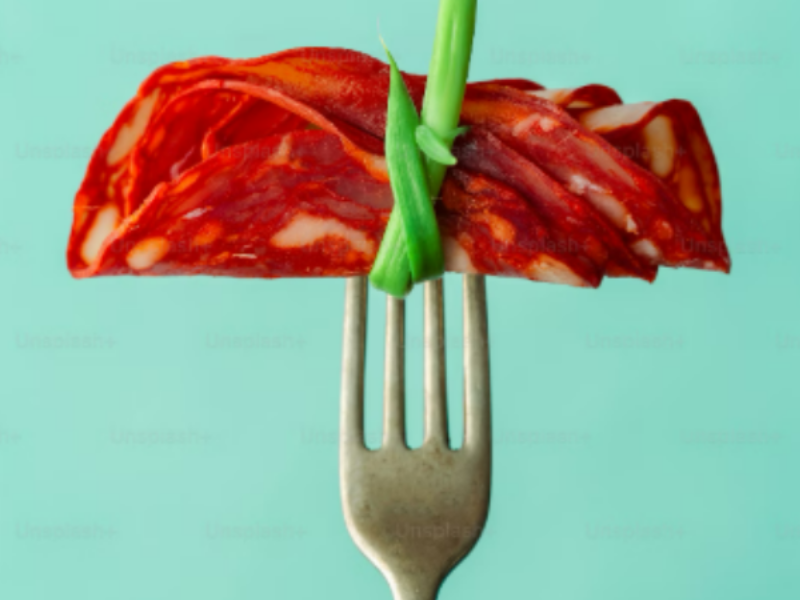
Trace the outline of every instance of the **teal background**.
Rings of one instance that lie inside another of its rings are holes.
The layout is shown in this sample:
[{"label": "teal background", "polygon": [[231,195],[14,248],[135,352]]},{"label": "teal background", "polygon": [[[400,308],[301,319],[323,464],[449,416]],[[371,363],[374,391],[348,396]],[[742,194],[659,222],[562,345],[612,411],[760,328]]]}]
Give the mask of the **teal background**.
[{"label": "teal background", "polygon": [[[145,75],[164,62],[200,55],[252,56],[304,45],[346,46],[379,55],[376,22],[405,70],[426,71],[437,7],[435,0],[247,1],[0,0],[0,554],[0,598],[7,600],[228,600],[390,597],[388,587],[350,541],[341,517],[337,476],[337,426],[343,281],[237,281],[218,278],[71,280],[63,258],[73,199],[91,150]],[[800,4],[792,0],[672,0],[664,4],[622,0],[558,2],[482,0],[472,78],[523,76],[555,88],[599,81],[616,87],[627,101],[689,98],[698,106],[718,155],[724,185],[725,229],[735,263],[732,276],[665,269],[655,284],[611,280],[596,292],[519,281],[489,280],[496,447],[492,511],[486,535],[441,591],[442,599],[641,600],[786,600],[800,597],[800,481],[798,477],[800,245],[800,121],[797,112]],[[447,276],[449,374],[454,436],[460,438],[461,351],[459,278]],[[421,439],[421,298],[416,292],[408,304],[411,443]],[[368,428],[373,446],[379,437],[383,302],[371,295]]]}]

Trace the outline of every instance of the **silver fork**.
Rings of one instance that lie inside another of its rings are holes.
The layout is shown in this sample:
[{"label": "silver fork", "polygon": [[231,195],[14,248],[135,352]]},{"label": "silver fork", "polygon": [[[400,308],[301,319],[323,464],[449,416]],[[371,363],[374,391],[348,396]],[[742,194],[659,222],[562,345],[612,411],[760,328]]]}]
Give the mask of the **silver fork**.
[{"label": "silver fork", "polygon": [[462,449],[451,450],[447,432],[443,291],[441,280],[426,283],[424,293],[424,379],[425,421],[423,446],[410,450],[405,440],[404,394],[404,301],[389,297],[387,307],[384,394],[384,424],[383,441],[380,450],[370,451],[364,445],[363,409],[368,281],[365,277],[350,278],[346,285],[341,410],[340,477],[344,515],[348,529],[357,546],[386,577],[396,600],[435,600],[444,577],[474,548],[487,518],[490,492],[491,446],[489,359],[485,281],[483,276],[465,275],[463,283],[464,321],[464,385],[465,429]]}]

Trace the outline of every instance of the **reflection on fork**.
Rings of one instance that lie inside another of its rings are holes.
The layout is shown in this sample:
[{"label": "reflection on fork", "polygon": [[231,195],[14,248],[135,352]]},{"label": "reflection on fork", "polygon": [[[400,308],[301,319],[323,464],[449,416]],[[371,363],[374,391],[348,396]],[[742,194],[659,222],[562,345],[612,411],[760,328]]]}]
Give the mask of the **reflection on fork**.
[{"label": "reflection on fork", "polygon": [[360,276],[347,281],[345,308],[341,411],[340,477],[344,514],[348,529],[359,548],[385,576],[397,600],[434,600],[444,578],[475,545],[485,524],[489,505],[491,462],[491,440],[489,358],[485,281],[483,276],[465,275],[463,285],[464,309],[464,383],[465,431],[462,449],[454,451],[449,446],[447,427],[443,289],[441,280],[426,283],[424,298],[424,372],[425,432],[422,447],[411,451],[405,442],[404,327],[404,300],[388,297],[385,359],[383,444],[374,452],[365,448],[363,427],[364,375],[368,281]]}]

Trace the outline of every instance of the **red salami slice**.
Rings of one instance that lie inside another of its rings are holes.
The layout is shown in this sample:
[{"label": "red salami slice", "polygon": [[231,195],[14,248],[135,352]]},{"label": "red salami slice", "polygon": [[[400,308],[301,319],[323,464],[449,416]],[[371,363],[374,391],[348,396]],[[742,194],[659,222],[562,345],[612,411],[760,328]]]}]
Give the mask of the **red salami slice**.
[{"label": "red salami slice", "polygon": [[[338,49],[300,49],[251,60],[201,59],[164,66],[149,77],[100,142],[75,201],[73,228],[67,255],[69,268],[76,278],[103,275],[216,275],[246,277],[344,276],[369,272],[393,203],[382,151],[388,83],[388,67],[366,55]],[[450,170],[437,209],[449,270],[509,276],[594,287],[607,275],[653,279],[658,264],[727,270],[729,263],[721,232],[717,172],[703,128],[690,105],[665,103],[623,120],[610,111],[625,109],[615,92],[602,86],[553,91],[519,79],[470,85],[462,117],[471,130],[455,147],[460,166]],[[693,148],[691,155],[677,154],[670,171],[651,156],[625,156],[624,143],[664,144],[662,116],[669,121],[672,138]],[[407,83],[416,102],[421,102],[425,78],[408,74]],[[699,183],[694,189],[687,182],[690,167]],[[702,210],[695,209],[697,189],[703,194]]]},{"label": "red salami slice", "polygon": [[681,100],[671,100],[659,103],[649,102],[625,105],[614,90],[601,85],[592,85],[571,89],[544,89],[536,84],[525,85],[514,80],[500,82],[508,86],[528,91],[532,95],[550,100],[565,109],[584,126],[599,134],[626,156],[650,171],[665,182],[672,192],[700,221],[705,230],[715,236],[715,244],[722,246],[720,180],[714,153],[698,113],[691,103]]},{"label": "red salami slice", "polygon": [[530,159],[568,190],[593,205],[624,238],[634,252],[643,260],[654,265],[682,266],[722,270],[728,269],[728,253],[718,244],[704,245],[709,236],[698,220],[670,191],[662,181],[624,156],[610,144],[572,119],[553,103],[505,86],[477,86],[468,91],[469,102],[465,102],[463,115],[465,121],[486,129]]},{"label": "red salami slice", "polygon": [[697,111],[688,101],[672,100],[661,103],[645,103],[615,106],[586,111],[578,115],[578,120],[586,127],[600,134],[624,154],[662,179],[687,209],[699,219],[703,227],[718,245],[722,245],[720,181],[717,166],[711,146]]}]

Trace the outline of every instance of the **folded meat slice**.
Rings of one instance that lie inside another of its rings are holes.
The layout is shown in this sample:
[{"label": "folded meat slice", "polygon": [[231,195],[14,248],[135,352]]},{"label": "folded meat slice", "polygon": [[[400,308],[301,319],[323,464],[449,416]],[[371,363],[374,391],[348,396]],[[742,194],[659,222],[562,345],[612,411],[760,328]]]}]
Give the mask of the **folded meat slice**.
[{"label": "folded meat slice", "polygon": [[489,131],[524,155],[575,195],[584,199],[606,218],[641,259],[652,265],[683,266],[727,271],[730,262],[724,244],[709,243],[709,232],[704,229],[699,219],[684,206],[658,177],[634,163],[601,137],[567,116],[563,110],[551,102],[506,86],[484,85],[468,89],[468,100],[464,106],[464,120]]},{"label": "folded meat slice", "polygon": [[610,106],[581,112],[575,116],[585,127],[601,135],[626,156],[650,171],[665,182],[673,194],[699,221],[716,245],[722,246],[720,178],[711,146],[697,111],[688,101],[671,100],[663,103],[646,102],[637,104]]},{"label": "folded meat slice", "polygon": [[372,263],[392,206],[391,188],[385,182],[375,178],[358,159],[349,154],[337,135],[321,130],[297,130],[225,149],[180,174],[175,180],[159,185],[132,216],[125,220],[104,243],[94,263],[78,276],[132,274],[155,275],[229,275],[241,277],[340,276],[367,272]]},{"label": "folded meat slice", "polygon": [[570,89],[545,89],[537,84],[521,84],[514,80],[507,80],[504,84],[554,102],[566,110],[585,127],[601,136],[623,154],[661,179],[675,196],[697,217],[703,227],[714,239],[711,244],[722,247],[720,178],[713,150],[697,110],[690,102],[679,100],[625,104],[613,89],[598,85],[591,85]]},{"label": "folded meat slice", "polygon": [[[393,204],[390,186],[364,166],[363,161],[349,153],[339,136],[322,130],[299,130],[226,148],[160,187],[105,242],[90,270],[77,276],[134,274],[151,275],[224,275],[244,277],[350,276],[369,273]],[[449,269],[512,276],[584,286],[597,286],[601,275],[581,264],[579,254],[565,257],[545,226],[520,195],[499,183],[460,169],[449,181],[439,211]]]},{"label": "folded meat slice", "polygon": [[[382,151],[389,75],[385,64],[360,53],[336,49],[299,49],[251,60],[201,59],[164,66],[149,77],[100,142],[75,201],[73,229],[66,256],[74,277],[127,274],[150,275],[217,275],[247,277],[344,276],[369,272],[393,203]],[[682,194],[689,186],[675,183],[688,168],[678,161],[669,176],[661,165],[613,148],[643,134],[650,144],[658,133],[641,133],[660,116],[671,114],[676,139],[695,140],[696,157],[704,148],[714,161],[701,124],[687,112],[654,112],[650,120],[620,119],[605,111],[624,107],[613,89],[595,85],[573,90],[547,90],[523,79],[470,84],[462,119],[472,130],[455,144],[460,166],[450,170],[437,208],[448,269],[596,287],[605,275],[653,279],[658,265],[727,270],[729,265],[720,226],[720,211],[704,200],[703,211],[692,210]],[[405,75],[409,90],[418,105],[424,91],[425,77]],[[696,168],[704,195],[719,184]]]},{"label": "folded meat slice", "polygon": [[588,204],[573,194],[512,148],[506,145],[494,134],[477,130],[469,132],[456,146],[455,151],[460,165],[502,181],[520,192],[546,222],[552,236],[557,242],[563,253],[574,254],[580,260],[591,264],[601,275],[630,276],[653,280],[656,272],[655,268],[637,258],[620,237],[601,215]]}]

